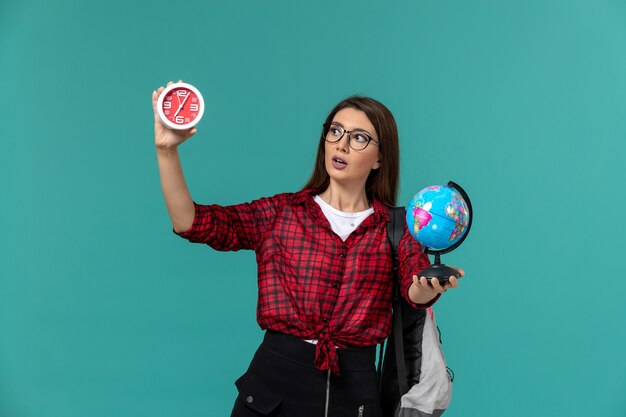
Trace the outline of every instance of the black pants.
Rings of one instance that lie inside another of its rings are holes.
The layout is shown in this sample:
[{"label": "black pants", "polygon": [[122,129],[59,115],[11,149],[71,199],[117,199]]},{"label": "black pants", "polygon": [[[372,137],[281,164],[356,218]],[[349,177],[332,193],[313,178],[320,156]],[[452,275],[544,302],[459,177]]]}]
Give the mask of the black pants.
[{"label": "black pants", "polygon": [[315,345],[309,343],[288,335],[268,331],[254,357],[246,373],[235,382],[239,392],[232,412],[231,417],[256,417],[260,416],[285,417],[381,417],[378,395],[378,384],[375,366],[376,347],[338,349],[340,376],[314,368]]}]

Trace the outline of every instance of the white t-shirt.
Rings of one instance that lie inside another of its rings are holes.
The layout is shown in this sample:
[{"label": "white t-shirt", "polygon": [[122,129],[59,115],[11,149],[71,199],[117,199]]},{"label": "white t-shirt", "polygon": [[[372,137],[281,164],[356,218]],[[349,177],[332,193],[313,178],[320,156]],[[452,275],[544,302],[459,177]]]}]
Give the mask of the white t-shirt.
[{"label": "white t-shirt", "polygon": [[370,215],[374,212],[373,208],[370,208],[364,211],[353,213],[340,211],[334,208],[323,200],[319,195],[316,195],[313,200],[319,205],[330,224],[333,231],[344,241],[345,241],[352,232]]}]

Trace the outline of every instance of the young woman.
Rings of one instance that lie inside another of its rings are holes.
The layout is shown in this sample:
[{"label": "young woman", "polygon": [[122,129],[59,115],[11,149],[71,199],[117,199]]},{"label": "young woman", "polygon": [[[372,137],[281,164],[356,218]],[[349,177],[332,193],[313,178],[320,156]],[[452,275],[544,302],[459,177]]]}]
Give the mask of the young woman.
[{"label": "young woman", "polygon": [[[301,191],[281,194],[234,206],[200,205],[192,200],[184,179],[177,147],[196,133],[196,128],[181,132],[168,129],[160,122],[155,110],[155,142],[164,198],[176,233],[192,242],[205,243],[218,250],[252,249],[257,253],[259,293],[257,321],[266,334],[247,371],[236,383],[239,393],[231,416],[380,416],[375,365],[376,345],[387,337],[391,329],[392,270],[391,249],[386,230],[390,207],[395,206],[399,166],[398,134],[394,118],[388,109],[378,101],[365,97],[351,97],[338,103],[324,121],[313,174]],[[430,284],[425,277],[416,277],[430,262],[406,229],[399,247],[400,292],[413,307],[422,308],[432,305],[447,288],[457,287],[458,281],[454,276],[443,286],[434,278]],[[152,94],[153,107],[164,86]]]}]

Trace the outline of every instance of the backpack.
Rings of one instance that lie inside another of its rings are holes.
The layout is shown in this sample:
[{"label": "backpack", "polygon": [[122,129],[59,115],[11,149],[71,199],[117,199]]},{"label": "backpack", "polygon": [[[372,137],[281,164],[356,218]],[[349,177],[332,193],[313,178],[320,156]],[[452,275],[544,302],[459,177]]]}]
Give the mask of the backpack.
[{"label": "backpack", "polygon": [[404,230],[405,208],[399,207],[390,210],[391,218],[387,229],[392,248],[394,284],[392,334],[388,339],[386,347],[384,341],[380,349],[378,367],[380,387],[380,402],[384,417],[438,417],[446,410],[451,402],[453,374],[446,365],[441,346],[441,339],[432,308],[416,310],[411,307],[399,293],[398,272],[398,256],[397,249]]}]

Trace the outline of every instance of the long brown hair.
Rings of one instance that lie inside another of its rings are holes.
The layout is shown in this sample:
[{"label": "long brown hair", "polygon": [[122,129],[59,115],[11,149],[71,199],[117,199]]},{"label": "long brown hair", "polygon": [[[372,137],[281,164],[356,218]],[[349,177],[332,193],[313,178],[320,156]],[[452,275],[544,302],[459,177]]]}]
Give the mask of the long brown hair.
[{"label": "long brown hair", "polygon": [[[365,187],[367,198],[371,201],[375,198],[391,208],[396,205],[399,171],[399,150],[397,126],[394,117],[387,107],[378,101],[368,97],[353,96],[343,100],[336,105],[326,118],[325,124],[331,123],[336,113],[345,108],[352,108],[364,112],[376,130],[380,144],[379,149],[381,163],[379,168],[371,171],[366,181]],[[303,189],[314,189],[322,192],[329,186],[330,178],[325,166],[325,139],[322,132],[319,140],[317,155],[312,175]]]}]

